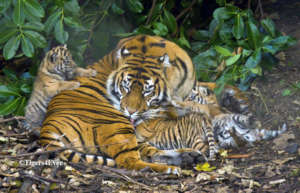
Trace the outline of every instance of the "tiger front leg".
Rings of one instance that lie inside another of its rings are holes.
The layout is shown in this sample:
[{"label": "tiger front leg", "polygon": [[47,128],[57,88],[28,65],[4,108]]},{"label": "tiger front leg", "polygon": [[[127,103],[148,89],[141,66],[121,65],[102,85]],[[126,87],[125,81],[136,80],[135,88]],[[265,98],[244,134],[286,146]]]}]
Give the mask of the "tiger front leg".
[{"label": "tiger front leg", "polygon": [[77,67],[75,71],[75,75],[85,77],[93,77],[97,75],[97,71],[93,69],[90,68],[86,69],[78,67]]},{"label": "tiger front leg", "polygon": [[205,162],[207,160],[206,156],[199,151],[195,151],[194,149],[188,148],[179,149],[165,150],[161,150],[147,143],[143,143],[139,144],[139,151],[141,155],[142,160],[150,162],[160,163],[164,163],[170,165],[174,165],[179,166],[182,168],[190,168],[197,163],[201,162]]},{"label": "tiger front leg", "polygon": [[[168,165],[156,163],[150,163],[146,162],[141,159],[140,153],[138,150],[138,146],[135,135],[133,136],[120,135],[116,135],[109,139],[108,145],[109,144],[113,144],[101,148],[101,150],[114,159],[118,167],[125,168],[131,170],[141,170],[145,168],[149,168],[156,172],[179,175],[181,173],[181,169],[179,167]],[[119,143],[123,141],[127,143]],[[100,136],[98,137],[102,137],[106,138],[104,136]]]}]

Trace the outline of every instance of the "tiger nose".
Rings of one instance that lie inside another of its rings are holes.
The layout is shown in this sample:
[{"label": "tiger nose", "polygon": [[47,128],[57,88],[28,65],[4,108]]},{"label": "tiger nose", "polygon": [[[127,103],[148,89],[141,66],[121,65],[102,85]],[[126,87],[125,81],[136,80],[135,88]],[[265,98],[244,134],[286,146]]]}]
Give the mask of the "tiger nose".
[{"label": "tiger nose", "polygon": [[127,110],[130,115],[131,115],[137,111],[133,108],[127,107]]}]

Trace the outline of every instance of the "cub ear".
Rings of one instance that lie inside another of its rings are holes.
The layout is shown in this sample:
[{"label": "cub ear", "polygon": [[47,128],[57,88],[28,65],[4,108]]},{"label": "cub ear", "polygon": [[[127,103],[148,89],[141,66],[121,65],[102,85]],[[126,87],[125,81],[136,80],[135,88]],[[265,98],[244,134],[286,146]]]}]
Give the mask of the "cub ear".
[{"label": "cub ear", "polygon": [[63,44],[63,47],[67,49],[67,44]]},{"label": "cub ear", "polygon": [[168,54],[165,54],[159,58],[159,60],[163,65],[163,67],[170,67],[171,65],[170,60]]},{"label": "cub ear", "polygon": [[130,51],[124,47],[125,48],[122,48],[118,49],[116,53],[117,53],[116,56],[117,59],[123,57],[129,56],[130,55]]}]

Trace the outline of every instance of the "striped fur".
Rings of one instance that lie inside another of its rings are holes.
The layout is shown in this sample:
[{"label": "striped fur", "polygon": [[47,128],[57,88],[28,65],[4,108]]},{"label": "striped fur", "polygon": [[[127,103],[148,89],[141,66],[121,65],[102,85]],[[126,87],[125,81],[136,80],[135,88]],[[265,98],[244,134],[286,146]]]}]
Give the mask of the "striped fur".
[{"label": "striped fur", "polygon": [[27,105],[25,109],[25,114],[26,122],[23,126],[28,129],[41,127],[46,111],[48,104],[53,97],[60,92],[64,90],[71,90],[79,87],[81,83],[74,81],[69,81],[76,76],[96,76],[96,71],[89,69],[85,69],[78,67],[72,59],[71,53],[67,49],[66,45],[62,45],[53,48],[47,52],[39,68],[38,73],[36,79],[34,83],[33,91]]},{"label": "striped fur", "polygon": [[[83,161],[89,163],[96,163],[104,165],[110,163],[112,159],[117,166],[129,169],[138,170],[148,167],[158,172],[178,174],[180,172],[180,168],[173,166],[163,164],[149,163],[142,161],[140,156],[138,143],[136,139],[135,130],[133,126],[125,115],[113,107],[111,99],[107,96],[106,83],[108,77],[114,68],[115,63],[114,52],[105,57],[91,67],[97,71],[97,76],[93,78],[78,77],[76,80],[80,82],[80,87],[76,89],[64,91],[55,96],[49,105],[46,117],[41,130],[40,143],[49,150],[64,148],[70,149],[60,153],[60,157],[68,161],[76,162]],[[155,147],[150,147],[152,152]],[[161,150],[154,150],[159,152]]]}]

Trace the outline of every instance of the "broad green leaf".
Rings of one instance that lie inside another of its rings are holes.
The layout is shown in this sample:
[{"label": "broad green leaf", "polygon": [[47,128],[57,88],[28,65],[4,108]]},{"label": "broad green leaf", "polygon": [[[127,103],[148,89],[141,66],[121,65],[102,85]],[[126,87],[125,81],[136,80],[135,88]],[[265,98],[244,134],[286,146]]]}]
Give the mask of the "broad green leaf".
[{"label": "broad green leaf", "polygon": [[242,16],[239,14],[237,14],[235,18],[234,25],[232,29],[232,32],[235,38],[238,39],[242,38],[244,34],[244,22]]},{"label": "broad green leaf", "polygon": [[230,50],[229,50],[226,48],[219,46],[215,46],[215,48],[214,46],[215,50],[223,56],[227,57],[228,56],[232,56],[233,55]]},{"label": "broad green leaf", "polygon": [[21,101],[21,98],[23,97],[19,97],[17,98],[16,98],[12,100],[8,101],[2,105],[0,107],[0,115],[8,115],[14,112],[17,108]]},{"label": "broad green leaf", "polygon": [[31,93],[32,89],[31,89],[30,85],[26,84],[28,83],[24,83],[20,86],[20,90],[25,93],[27,94]]},{"label": "broad green leaf", "polygon": [[279,49],[283,49],[293,45],[297,42],[296,40],[288,36],[280,36],[270,41],[269,44],[270,44],[276,48]]},{"label": "broad green leaf", "polygon": [[8,0],[0,0],[0,13],[4,13],[9,7],[12,1]]},{"label": "broad green leaf", "polygon": [[226,4],[226,0],[216,0],[216,3],[220,6],[225,6]]},{"label": "broad green leaf", "polygon": [[251,50],[243,49],[242,54],[243,57],[247,57],[250,56],[253,51]]},{"label": "broad green leaf", "polygon": [[277,48],[271,45],[266,45],[262,47],[263,51],[267,53],[276,54],[276,52],[279,50]]},{"label": "broad green leaf", "polygon": [[187,39],[186,39],[184,35],[180,36],[180,38],[178,40],[179,45],[189,48],[191,48],[190,44]]},{"label": "broad green leaf", "polygon": [[17,49],[18,50],[20,43],[20,36],[14,36],[9,39],[9,40],[5,45],[3,49],[3,54],[5,59],[8,60],[14,57],[16,53]]},{"label": "broad green leaf", "polygon": [[275,25],[273,21],[270,19],[269,18],[261,20],[261,24],[264,29],[274,38],[276,36],[276,32]]},{"label": "broad green leaf", "polygon": [[24,32],[25,36],[29,38],[33,44],[34,45],[37,47],[43,48],[47,46],[47,42],[44,36],[43,36],[39,33],[34,31],[28,30],[24,30]]},{"label": "broad green leaf", "polygon": [[209,32],[206,30],[200,30],[196,31],[193,35],[193,39],[203,41],[208,41],[209,39]]},{"label": "broad green leaf", "polygon": [[71,17],[64,17],[64,23],[70,27],[77,28],[81,27],[80,23],[73,18]]},{"label": "broad green leaf", "polygon": [[57,22],[55,26],[55,30],[54,33],[55,37],[58,41],[59,42],[62,44],[66,43],[66,42],[68,39],[68,33],[64,30],[64,26],[62,21],[61,20]]},{"label": "broad green leaf", "polygon": [[208,47],[208,43],[207,42],[195,41],[196,42],[192,42],[191,45],[193,51],[198,52],[203,50]]},{"label": "broad green leaf", "polygon": [[138,0],[128,0],[126,1],[128,6],[128,7],[132,12],[136,13],[140,13],[142,12],[144,8],[142,3]]},{"label": "broad green leaf", "polygon": [[24,115],[24,111],[26,104],[26,97],[19,97],[21,98],[20,101],[19,103],[18,101],[17,108],[13,114],[19,116],[20,116]]},{"label": "broad green leaf", "polygon": [[74,15],[77,15],[77,17],[80,13],[80,7],[78,3],[78,0],[71,0],[67,1],[64,1],[64,9],[69,12],[70,12]]},{"label": "broad green leaf", "polygon": [[18,31],[17,28],[8,28],[10,29],[6,29],[0,33],[0,44],[2,44],[6,42],[8,40],[13,36],[17,34]]},{"label": "broad green leaf", "polygon": [[225,23],[223,23],[219,31],[219,36],[222,41],[228,45],[230,45],[232,41],[233,38],[232,33],[232,27],[229,25]]},{"label": "broad green leaf", "polygon": [[164,23],[168,28],[170,31],[171,32],[175,32],[177,28],[177,24],[176,19],[172,13],[165,9],[164,12]]},{"label": "broad green leaf", "polygon": [[[5,67],[6,68],[2,68],[4,69],[2,70],[6,78],[7,78],[11,81],[13,82],[18,80],[17,74],[16,71],[13,70]],[[16,90],[11,87],[7,87],[11,90]]]},{"label": "broad green leaf", "polygon": [[24,5],[23,0],[17,0],[16,3],[16,4],[13,11],[13,21],[15,24],[20,25],[24,24],[25,18],[24,9]]},{"label": "broad green leaf", "polygon": [[33,30],[38,31],[40,32],[44,30],[44,25],[41,23],[37,21],[33,21],[29,23],[25,23],[23,26],[23,29]]},{"label": "broad green leaf", "polygon": [[163,36],[167,35],[168,31],[167,25],[166,27],[163,23],[158,22],[154,22],[153,25],[154,29],[153,32],[157,35]]},{"label": "broad green leaf", "polygon": [[282,91],[282,96],[290,96],[292,93],[293,92],[289,89],[286,89]]},{"label": "broad green leaf", "polygon": [[21,42],[21,47],[23,52],[26,56],[30,58],[31,57],[32,57],[34,53],[34,49],[33,45],[29,39],[25,36],[23,36]]},{"label": "broad green leaf", "polygon": [[262,58],[261,52],[260,50],[256,50],[247,60],[245,64],[246,67],[250,69],[253,68],[254,68],[261,62],[261,58]]},{"label": "broad green leaf", "polygon": [[251,45],[253,49],[257,49],[259,47],[260,41],[260,34],[258,30],[256,25],[253,22],[249,21],[248,21],[247,25],[247,29],[248,41],[250,45]]},{"label": "broad green leaf", "polygon": [[53,28],[55,24],[56,24],[59,19],[60,15],[61,17],[62,12],[59,8],[58,10],[54,12],[54,13],[49,16],[45,23],[45,30],[47,34],[49,34]]},{"label": "broad green leaf", "polygon": [[5,85],[0,85],[0,96],[5,97],[16,96],[20,96],[20,92],[19,94],[16,90],[12,89],[9,87]]},{"label": "broad green leaf", "polygon": [[255,68],[251,68],[250,71],[255,74],[257,74],[261,76],[262,74],[262,70],[261,66],[256,66]]},{"label": "broad green leaf", "polygon": [[222,8],[218,8],[214,11],[213,16],[213,18],[219,21],[222,20],[226,20],[232,17],[232,14],[228,11],[226,7],[220,7]]},{"label": "broad green leaf", "polygon": [[44,17],[45,13],[44,9],[43,8],[39,2],[35,0],[26,0],[24,1],[25,5],[25,10],[26,8],[28,12],[29,12],[34,16],[40,18]]},{"label": "broad green leaf", "polygon": [[226,66],[229,66],[237,62],[239,59],[241,55],[242,54],[238,54],[233,56],[232,56],[225,60]]},{"label": "broad green leaf", "polygon": [[113,3],[111,7],[113,13],[120,15],[124,14],[125,11],[119,7],[116,3]]}]

